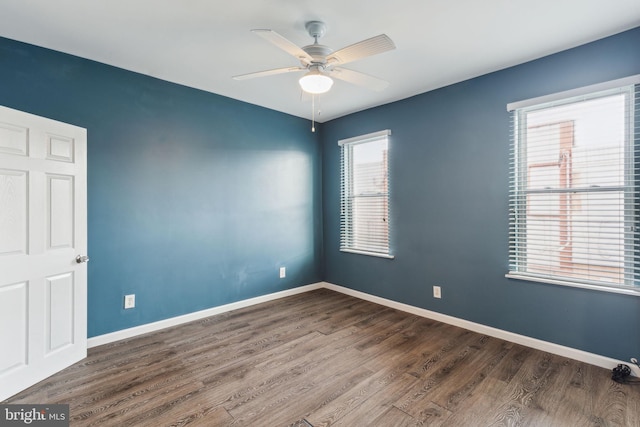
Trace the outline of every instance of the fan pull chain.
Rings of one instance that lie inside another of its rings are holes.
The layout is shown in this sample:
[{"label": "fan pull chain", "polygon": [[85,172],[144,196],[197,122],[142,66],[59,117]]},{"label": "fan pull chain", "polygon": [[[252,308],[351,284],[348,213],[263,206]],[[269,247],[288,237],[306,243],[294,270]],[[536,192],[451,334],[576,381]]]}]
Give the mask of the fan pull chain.
[{"label": "fan pull chain", "polygon": [[312,94],[312,124],[311,131],[315,133],[315,94]]},{"label": "fan pull chain", "polygon": [[[315,133],[315,115],[316,117],[315,108],[315,104],[316,94],[312,94],[312,124],[311,131]],[[320,116],[321,114],[320,96],[318,93],[318,110],[317,115]]]}]

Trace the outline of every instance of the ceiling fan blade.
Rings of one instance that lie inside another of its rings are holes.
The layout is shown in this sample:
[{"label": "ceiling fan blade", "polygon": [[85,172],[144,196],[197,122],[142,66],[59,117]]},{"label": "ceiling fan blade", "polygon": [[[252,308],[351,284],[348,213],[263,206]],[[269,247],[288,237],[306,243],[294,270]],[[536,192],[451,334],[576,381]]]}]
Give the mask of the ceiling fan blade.
[{"label": "ceiling fan blade", "polygon": [[273,30],[267,29],[253,29],[252,32],[260,36],[282,50],[298,59],[305,64],[310,64],[312,60],[312,57],[298,46]]},{"label": "ceiling fan blade", "polygon": [[327,58],[328,63],[336,63],[343,64],[391,50],[395,49],[395,44],[385,33],[377,36],[364,40],[341,49],[330,54]]},{"label": "ceiling fan blade", "polygon": [[307,69],[300,67],[286,67],[282,68],[261,71],[240,75],[233,76],[233,80],[245,80],[254,78],[291,72],[303,71]]},{"label": "ceiling fan blade", "polygon": [[334,68],[329,71],[330,76],[356,85],[363,86],[375,91],[382,91],[390,84],[386,81],[360,72],[344,68]]}]

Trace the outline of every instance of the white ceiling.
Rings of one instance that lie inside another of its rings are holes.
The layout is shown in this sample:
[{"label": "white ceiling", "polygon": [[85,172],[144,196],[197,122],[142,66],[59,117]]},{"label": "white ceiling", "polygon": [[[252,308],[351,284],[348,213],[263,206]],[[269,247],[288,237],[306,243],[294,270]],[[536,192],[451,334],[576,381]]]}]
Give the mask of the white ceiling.
[{"label": "white ceiling", "polygon": [[310,95],[302,95],[297,82],[300,74],[290,73],[242,81],[232,80],[232,76],[267,69],[299,65],[296,60],[249,31],[255,28],[270,28],[302,47],[313,42],[304,29],[305,21],[321,20],[327,23],[327,33],[320,42],[336,49],[385,32],[395,43],[398,49],[352,63],[345,67],[375,75],[391,83],[383,92],[375,92],[337,80],[330,92],[320,97],[320,122],[404,98],[563,50],[635,27],[640,25],[640,0],[283,0],[0,0],[0,36],[68,53],[306,118],[311,118]]}]

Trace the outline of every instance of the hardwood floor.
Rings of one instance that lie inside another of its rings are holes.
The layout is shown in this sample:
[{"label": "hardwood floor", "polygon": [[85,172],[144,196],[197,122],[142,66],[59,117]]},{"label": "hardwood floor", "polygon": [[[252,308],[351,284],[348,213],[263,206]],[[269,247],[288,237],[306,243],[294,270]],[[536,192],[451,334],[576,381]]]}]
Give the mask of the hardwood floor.
[{"label": "hardwood floor", "polygon": [[610,378],[610,371],[367,302],[328,290],[322,289],[242,309],[127,340],[90,349],[88,358],[10,399],[7,403],[69,403],[72,426],[327,426],[640,426],[640,387],[615,383]]}]

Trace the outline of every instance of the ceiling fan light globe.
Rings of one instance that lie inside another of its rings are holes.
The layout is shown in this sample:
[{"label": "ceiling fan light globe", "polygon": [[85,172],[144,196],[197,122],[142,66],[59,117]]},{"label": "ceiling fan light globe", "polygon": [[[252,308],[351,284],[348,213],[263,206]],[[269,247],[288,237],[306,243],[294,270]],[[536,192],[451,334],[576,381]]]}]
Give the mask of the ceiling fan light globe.
[{"label": "ceiling fan light globe", "polygon": [[299,79],[299,83],[303,91],[313,94],[320,94],[328,92],[331,88],[333,84],[333,81],[330,77],[320,73],[312,71],[306,74],[306,75]]}]

